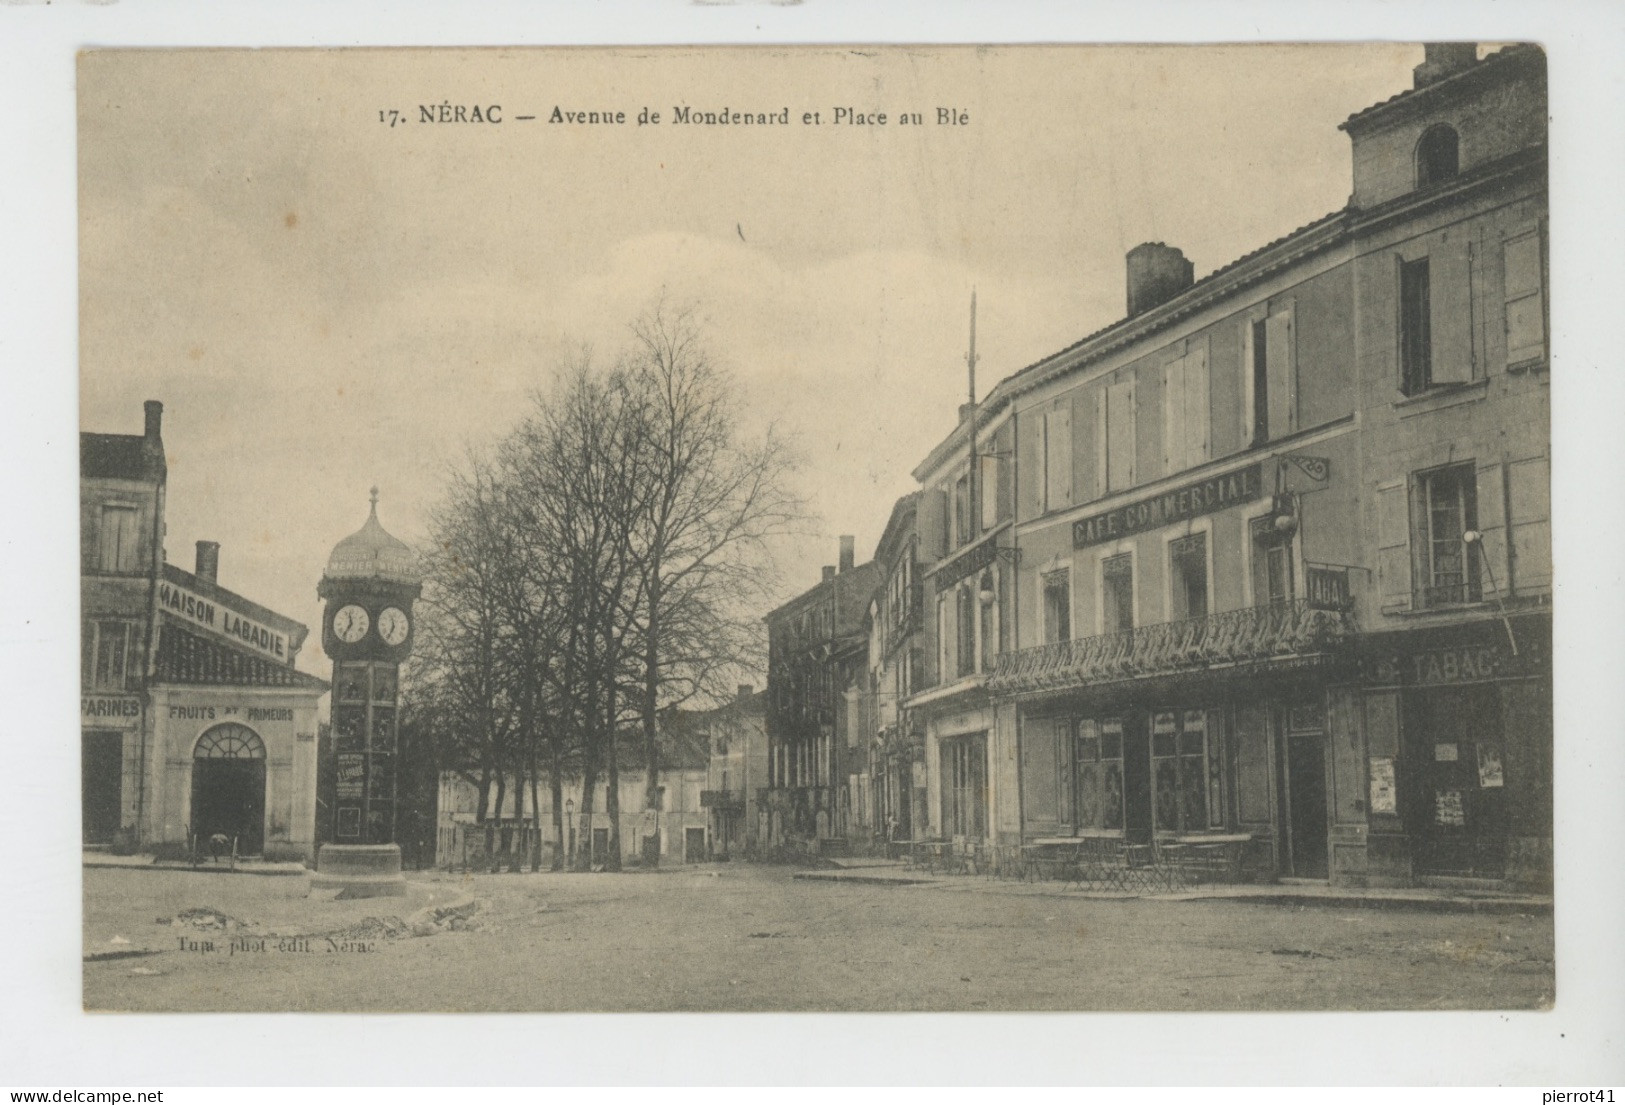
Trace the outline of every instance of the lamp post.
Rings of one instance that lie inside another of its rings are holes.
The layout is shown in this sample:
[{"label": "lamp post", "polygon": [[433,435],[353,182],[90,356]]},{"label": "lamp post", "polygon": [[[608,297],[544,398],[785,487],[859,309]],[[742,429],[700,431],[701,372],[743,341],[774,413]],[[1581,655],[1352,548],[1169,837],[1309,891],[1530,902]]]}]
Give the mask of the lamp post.
[{"label": "lamp post", "polygon": [[567,798],[565,804],[565,820],[567,827],[567,835],[568,843],[567,854],[572,864],[576,846],[576,829],[574,821],[575,804],[572,798]]}]

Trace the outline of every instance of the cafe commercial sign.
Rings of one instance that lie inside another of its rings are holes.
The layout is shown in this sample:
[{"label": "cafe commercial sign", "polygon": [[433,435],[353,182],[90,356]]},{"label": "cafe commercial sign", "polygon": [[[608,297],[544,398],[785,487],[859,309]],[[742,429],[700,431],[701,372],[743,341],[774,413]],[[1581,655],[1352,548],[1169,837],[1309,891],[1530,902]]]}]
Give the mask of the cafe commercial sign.
[{"label": "cafe commercial sign", "polygon": [[1247,467],[1182,486],[1159,495],[1078,520],[1073,527],[1074,548],[1082,548],[1157,529],[1258,499],[1263,495],[1262,465],[1256,463]]}]

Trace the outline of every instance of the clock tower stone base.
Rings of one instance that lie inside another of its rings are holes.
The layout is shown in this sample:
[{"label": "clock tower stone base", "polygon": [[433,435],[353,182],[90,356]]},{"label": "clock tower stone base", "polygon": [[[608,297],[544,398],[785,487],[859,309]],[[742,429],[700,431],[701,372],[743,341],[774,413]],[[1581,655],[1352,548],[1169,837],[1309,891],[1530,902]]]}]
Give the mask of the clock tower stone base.
[{"label": "clock tower stone base", "polygon": [[314,890],[342,889],[344,896],[352,898],[402,896],[406,894],[406,881],[402,871],[401,852],[397,843],[360,845],[324,844],[318,852],[316,872],[311,876],[310,887]]}]

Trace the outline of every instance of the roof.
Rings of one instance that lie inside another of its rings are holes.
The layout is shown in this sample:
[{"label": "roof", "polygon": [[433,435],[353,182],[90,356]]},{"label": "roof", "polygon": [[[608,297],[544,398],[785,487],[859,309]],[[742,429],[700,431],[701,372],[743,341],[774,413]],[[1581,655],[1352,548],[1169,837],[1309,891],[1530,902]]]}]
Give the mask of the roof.
[{"label": "roof", "polygon": [[331,580],[375,580],[412,585],[422,583],[423,572],[409,546],[384,530],[377,518],[377,489],[373,488],[369,518],[359,530],[340,541],[333,549],[324,571],[324,578]]},{"label": "roof", "polygon": [[921,492],[916,490],[901,497],[896,501],[877,545],[874,562],[884,565],[890,565],[899,549],[913,529],[912,520],[916,515]]},{"label": "roof", "polygon": [[293,668],[233,647],[222,641],[191,632],[174,621],[166,621],[161,629],[154,682],[161,684],[197,684],[296,688],[319,694],[329,689],[328,682]]},{"label": "roof", "polygon": [[[148,468],[148,456],[143,447],[146,439],[141,435],[94,433],[80,433],[80,478],[109,478],[141,480],[154,478]],[[161,471],[162,455],[161,451],[156,455]]]},{"label": "roof", "polygon": [[[797,610],[823,595],[828,588],[839,588],[842,609],[837,612],[837,634],[844,626],[849,632],[857,629],[866,615],[868,603],[881,579],[881,565],[872,560],[835,574],[831,579],[822,579],[810,588],[767,613],[762,620],[770,622],[782,614]],[[854,612],[851,602],[855,595],[859,599]]]},{"label": "roof", "polygon": [[302,623],[252,601],[213,582],[166,562],[163,567],[164,578],[170,582],[186,588],[287,634],[294,650],[301,646],[309,629]]},{"label": "roof", "polygon": [[1423,98],[1432,98],[1443,89],[1453,92],[1484,77],[1489,70],[1496,69],[1511,61],[1525,61],[1545,57],[1539,45],[1523,43],[1509,46],[1493,52],[1458,72],[1429,84],[1404,90],[1380,102],[1350,115],[1338,128],[1344,130],[1361,129],[1400,104]]}]

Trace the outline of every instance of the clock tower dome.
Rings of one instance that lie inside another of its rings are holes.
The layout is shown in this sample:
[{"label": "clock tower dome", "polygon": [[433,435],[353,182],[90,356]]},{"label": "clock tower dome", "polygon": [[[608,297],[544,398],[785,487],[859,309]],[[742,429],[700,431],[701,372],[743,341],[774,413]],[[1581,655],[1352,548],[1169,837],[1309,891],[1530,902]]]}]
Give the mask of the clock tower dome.
[{"label": "clock tower dome", "polygon": [[321,867],[327,868],[328,851],[337,845],[333,860],[343,860],[346,846],[388,846],[393,853],[395,877],[399,878],[399,853],[396,837],[397,815],[399,667],[411,652],[414,636],[413,604],[421,593],[422,573],[409,547],[383,529],[378,518],[378,488],[372,488],[370,516],[358,531],[337,543],[329,558],[317,593],[325,602],[322,623],[323,649],[333,661],[331,713],[334,758],[331,791],[323,797],[333,811],[331,844],[323,849]]}]

